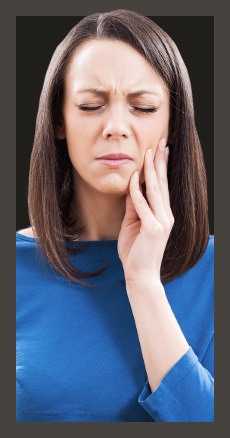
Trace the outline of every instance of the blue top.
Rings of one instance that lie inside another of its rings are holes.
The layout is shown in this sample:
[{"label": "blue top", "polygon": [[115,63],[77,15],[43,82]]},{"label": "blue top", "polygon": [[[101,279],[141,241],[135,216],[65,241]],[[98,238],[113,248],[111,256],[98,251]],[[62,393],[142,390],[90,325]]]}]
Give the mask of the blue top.
[{"label": "blue top", "polygon": [[123,267],[118,255],[116,240],[81,242],[84,250],[70,256],[73,262],[81,271],[94,271],[108,261],[109,265],[103,273],[98,276],[82,280],[97,286],[95,290],[73,283],[56,272],[39,254],[35,239],[17,234],[17,422],[213,422],[213,416],[213,235],[209,239],[209,244],[202,258],[189,271],[165,285],[165,291],[173,311],[190,346],[189,350],[174,366],[163,379],[159,387],[152,394],[149,386],[134,320],[125,287]]}]

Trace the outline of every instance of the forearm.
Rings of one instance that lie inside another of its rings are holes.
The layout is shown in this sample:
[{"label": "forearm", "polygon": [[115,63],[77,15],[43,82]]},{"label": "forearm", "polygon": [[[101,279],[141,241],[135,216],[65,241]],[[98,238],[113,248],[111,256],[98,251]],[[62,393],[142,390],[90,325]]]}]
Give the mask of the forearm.
[{"label": "forearm", "polygon": [[147,374],[149,382],[152,392],[156,390],[163,378],[175,364],[186,352],[190,348],[183,334],[166,297],[163,285],[158,281],[149,281],[141,280],[126,284],[127,292],[132,310],[136,326],[141,348]]}]

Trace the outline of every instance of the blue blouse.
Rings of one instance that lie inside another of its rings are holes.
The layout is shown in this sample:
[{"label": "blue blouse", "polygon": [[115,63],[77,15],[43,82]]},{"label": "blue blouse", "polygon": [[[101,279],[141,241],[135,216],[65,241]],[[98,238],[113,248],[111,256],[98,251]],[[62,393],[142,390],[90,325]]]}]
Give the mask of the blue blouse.
[{"label": "blue blouse", "polygon": [[92,289],[69,281],[54,270],[45,258],[41,258],[36,239],[16,233],[17,245],[17,309],[16,313],[17,359],[16,370],[17,398],[16,417],[18,422],[214,422],[213,411],[213,287],[214,237],[210,236],[208,246],[202,258],[188,271],[165,285],[166,294],[172,309],[189,344],[190,348],[166,375],[157,389],[152,394],[149,386],[134,320],[125,287],[123,267],[118,255],[116,240],[81,242],[82,250],[70,256],[72,261],[81,271],[94,271],[109,261],[109,266],[99,276],[81,279],[96,287]]}]

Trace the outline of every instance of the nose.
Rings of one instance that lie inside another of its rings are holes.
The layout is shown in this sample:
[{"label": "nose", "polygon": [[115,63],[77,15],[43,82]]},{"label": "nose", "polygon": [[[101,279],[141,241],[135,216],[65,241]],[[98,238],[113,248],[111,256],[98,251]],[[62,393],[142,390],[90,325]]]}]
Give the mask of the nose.
[{"label": "nose", "polygon": [[103,129],[102,135],[104,139],[115,138],[113,139],[124,138],[128,138],[130,135],[130,129],[128,120],[128,116],[121,110],[121,108],[116,107],[112,109],[110,109],[110,110],[105,121]]}]

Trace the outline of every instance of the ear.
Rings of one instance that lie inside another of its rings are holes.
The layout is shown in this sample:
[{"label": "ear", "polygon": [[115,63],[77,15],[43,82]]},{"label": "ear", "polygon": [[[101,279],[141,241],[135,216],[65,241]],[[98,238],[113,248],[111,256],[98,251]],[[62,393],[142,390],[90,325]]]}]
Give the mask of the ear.
[{"label": "ear", "polygon": [[60,140],[62,140],[66,138],[65,132],[65,128],[63,123],[59,124],[58,124],[56,128],[56,137]]}]

